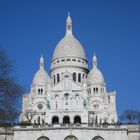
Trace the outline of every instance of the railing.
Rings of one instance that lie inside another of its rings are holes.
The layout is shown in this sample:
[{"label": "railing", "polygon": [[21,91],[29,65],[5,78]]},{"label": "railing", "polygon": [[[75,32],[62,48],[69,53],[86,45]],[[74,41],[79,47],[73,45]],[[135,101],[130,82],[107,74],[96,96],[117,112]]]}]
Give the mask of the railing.
[{"label": "railing", "polygon": [[[29,126],[24,125],[20,125],[13,127],[16,128],[64,128],[62,127],[71,128],[86,128],[84,127],[89,128],[95,128],[99,129],[97,128],[106,129],[125,129],[130,128],[130,126],[129,127],[126,125],[115,125],[101,124],[103,125],[97,124],[85,124],[87,123],[83,124],[78,123],[74,124],[65,124],[61,123],[63,124],[33,124]],[[132,129],[133,127],[133,131],[135,127],[136,130],[136,126],[132,127],[131,128]]]}]

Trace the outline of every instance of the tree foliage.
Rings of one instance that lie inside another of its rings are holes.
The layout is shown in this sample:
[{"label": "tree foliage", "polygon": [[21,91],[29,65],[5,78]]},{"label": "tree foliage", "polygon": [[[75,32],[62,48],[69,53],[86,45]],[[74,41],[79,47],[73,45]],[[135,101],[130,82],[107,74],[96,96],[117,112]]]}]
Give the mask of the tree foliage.
[{"label": "tree foliage", "polygon": [[120,119],[121,122],[129,123],[130,124],[135,123],[139,123],[140,121],[140,111],[135,110],[131,109],[128,109],[124,111],[122,115],[121,115],[119,119]]},{"label": "tree foliage", "polygon": [[1,47],[0,50],[0,123],[9,123],[13,122],[18,115],[19,114],[18,105],[18,101],[21,96],[23,92],[23,90],[19,84],[17,82],[15,77],[13,77],[14,68],[13,67],[13,63],[6,54],[4,50]]},{"label": "tree foliage", "polygon": [[27,110],[25,113],[25,117],[26,117],[29,123],[31,123],[31,121],[34,116],[36,112],[35,112],[31,110]]}]

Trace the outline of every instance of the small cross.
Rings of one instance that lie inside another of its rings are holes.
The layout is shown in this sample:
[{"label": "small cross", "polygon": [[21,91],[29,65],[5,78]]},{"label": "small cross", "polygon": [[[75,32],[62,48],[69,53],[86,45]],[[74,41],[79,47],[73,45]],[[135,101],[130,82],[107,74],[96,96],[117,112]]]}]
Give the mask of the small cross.
[{"label": "small cross", "polygon": [[70,16],[70,12],[68,12],[68,16]]}]

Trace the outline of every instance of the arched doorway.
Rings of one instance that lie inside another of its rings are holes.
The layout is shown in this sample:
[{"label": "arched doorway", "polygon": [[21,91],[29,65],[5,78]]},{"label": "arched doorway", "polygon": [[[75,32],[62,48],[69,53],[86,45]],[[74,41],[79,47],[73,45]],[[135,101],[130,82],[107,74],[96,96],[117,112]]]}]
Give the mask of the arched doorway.
[{"label": "arched doorway", "polygon": [[64,116],[63,119],[63,123],[65,124],[69,124],[70,123],[70,119],[69,116]]},{"label": "arched doorway", "polygon": [[75,115],[74,120],[75,125],[77,123],[81,123],[81,119],[80,116],[76,116]]},{"label": "arched doorway", "polygon": [[59,118],[56,116],[55,115],[52,119],[52,124],[59,124]]},{"label": "arched doorway", "polygon": [[42,136],[37,139],[38,140],[49,140],[49,138],[44,136]]},{"label": "arched doorway", "polygon": [[103,140],[105,139],[99,136],[97,136],[92,139],[93,140]]},{"label": "arched doorway", "polygon": [[68,136],[63,140],[78,140],[75,136],[71,135],[69,136]]}]

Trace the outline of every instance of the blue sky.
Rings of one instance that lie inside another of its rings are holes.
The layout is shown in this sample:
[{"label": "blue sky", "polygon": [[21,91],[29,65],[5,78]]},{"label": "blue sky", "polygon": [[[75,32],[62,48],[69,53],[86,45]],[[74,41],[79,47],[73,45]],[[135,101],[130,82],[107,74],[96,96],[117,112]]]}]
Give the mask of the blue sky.
[{"label": "blue sky", "polygon": [[0,0],[0,44],[5,50],[11,59],[15,60],[16,75],[20,84],[29,92],[33,76],[38,68],[39,59],[42,52],[45,59],[45,66],[48,73],[50,68],[50,63],[55,47],[60,39],[65,35],[65,21],[68,13],[70,11],[73,22],[73,32],[76,38],[80,41],[84,48],[89,62],[89,68],[92,69],[92,57],[95,51],[98,58],[98,65],[104,76],[107,86],[107,90],[110,91],[117,90],[117,109],[119,113],[126,109],[139,109],[140,107],[140,62],[140,1],[134,0],[88,0],[40,0],[11,0]]}]

